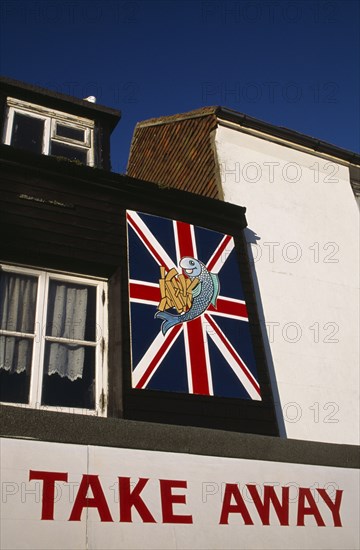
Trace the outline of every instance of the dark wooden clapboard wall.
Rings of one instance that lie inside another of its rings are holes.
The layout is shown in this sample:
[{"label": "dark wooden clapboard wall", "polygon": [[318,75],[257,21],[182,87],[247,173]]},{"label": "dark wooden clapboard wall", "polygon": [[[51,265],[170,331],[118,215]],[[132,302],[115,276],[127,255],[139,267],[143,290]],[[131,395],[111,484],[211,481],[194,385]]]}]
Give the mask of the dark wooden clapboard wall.
[{"label": "dark wooden clapboard wall", "polygon": [[[242,231],[246,225],[245,208],[146,182],[129,177],[25,152],[3,145],[0,148],[0,261],[106,278],[109,283],[109,415],[113,417],[164,423],[207,427],[277,436],[278,432],[251,277]],[[131,382],[127,249],[125,214],[126,208],[181,220],[235,235],[246,298],[263,396],[263,402],[257,402],[131,389]]]}]

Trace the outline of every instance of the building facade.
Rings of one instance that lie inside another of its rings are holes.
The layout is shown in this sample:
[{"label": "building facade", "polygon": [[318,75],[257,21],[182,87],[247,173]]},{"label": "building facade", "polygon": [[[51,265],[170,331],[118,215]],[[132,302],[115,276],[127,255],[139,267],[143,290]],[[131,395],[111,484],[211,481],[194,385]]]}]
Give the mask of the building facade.
[{"label": "building facade", "polygon": [[246,205],[248,226],[245,231],[261,318],[261,323],[282,435],[297,439],[341,443],[359,444],[359,312],[359,212],[357,204],[359,193],[359,155],[350,152],[283,128],[279,128],[223,108],[206,108],[197,111],[138,123],[134,134],[127,174],[146,179],[154,179],[166,185],[221,199],[231,204]]},{"label": "building facade", "polygon": [[[353,347],[341,322],[346,313],[351,337],[356,340],[353,274],[348,271],[354,240],[348,241],[355,219],[348,167],[355,186],[357,159],[334,150],[313,154],[301,150],[302,144],[280,144],[281,137],[258,136],[262,129],[239,130],[238,114],[209,109],[165,120],[140,123],[135,131],[127,176],[110,173],[110,133],[121,117],[118,111],[7,79],[1,79],[1,155],[0,248],[1,548],[356,548],[358,544],[359,481],[356,439],[356,374]],[[309,183],[288,182],[311,156],[308,172],[319,178],[337,166],[341,183],[325,193],[323,182],[314,191]],[[274,172],[279,167],[285,181],[273,181],[259,170],[266,166]],[[329,234],[318,213],[319,204],[336,229]],[[340,201],[348,210],[347,220],[334,209]],[[315,207],[324,233],[316,232]],[[320,163],[331,155],[330,168]],[[279,264],[278,251],[288,271]],[[343,237],[334,238],[341,226]]]}]

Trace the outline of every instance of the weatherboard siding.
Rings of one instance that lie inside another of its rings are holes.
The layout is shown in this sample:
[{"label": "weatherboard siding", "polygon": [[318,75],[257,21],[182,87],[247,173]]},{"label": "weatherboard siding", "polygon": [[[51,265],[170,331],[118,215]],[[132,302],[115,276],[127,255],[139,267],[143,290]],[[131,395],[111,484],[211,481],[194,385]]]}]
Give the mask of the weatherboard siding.
[{"label": "weatherboard siding", "polygon": [[245,259],[245,250],[241,235],[246,224],[244,209],[181,191],[161,188],[157,185],[132,178],[56,160],[50,157],[35,155],[2,145],[2,178],[0,184],[4,199],[0,204],[0,227],[3,238],[0,259],[4,262],[104,278],[109,282],[109,343],[108,358],[109,380],[108,413],[115,417],[209,427],[271,435],[278,434],[269,380],[265,365],[263,345],[257,319],[257,311],[247,261],[240,262],[248,305],[264,400],[255,404],[241,400],[178,394],[169,392],[132,390],[130,377],[131,373],[127,249],[125,209],[135,209],[227,232],[237,237],[239,258]]}]

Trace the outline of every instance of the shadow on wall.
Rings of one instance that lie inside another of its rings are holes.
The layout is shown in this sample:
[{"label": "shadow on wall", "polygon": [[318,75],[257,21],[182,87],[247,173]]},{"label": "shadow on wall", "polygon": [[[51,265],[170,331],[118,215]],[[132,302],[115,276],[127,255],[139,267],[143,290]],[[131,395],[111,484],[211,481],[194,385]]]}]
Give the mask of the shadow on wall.
[{"label": "shadow on wall", "polygon": [[256,264],[251,244],[257,244],[262,238],[255,232],[248,227],[244,228],[244,234],[247,245],[249,261],[256,300],[260,325],[263,339],[264,347],[268,369],[274,403],[279,432],[280,437],[287,437],[283,414],[280,399],[273,361],[268,335],[259,286],[255,266]]}]

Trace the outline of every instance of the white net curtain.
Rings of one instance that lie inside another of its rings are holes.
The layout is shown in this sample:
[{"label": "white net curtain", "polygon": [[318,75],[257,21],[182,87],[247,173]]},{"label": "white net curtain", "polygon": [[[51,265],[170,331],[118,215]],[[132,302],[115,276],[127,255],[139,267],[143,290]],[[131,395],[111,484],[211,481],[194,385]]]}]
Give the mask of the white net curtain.
[{"label": "white net curtain", "polygon": [[[49,303],[47,325],[47,335],[59,338],[65,338],[74,341],[85,340],[85,335],[88,297],[88,289],[83,287],[73,287],[67,284],[62,284],[56,281],[52,281],[50,286],[49,295]],[[78,344],[66,344],[52,342],[48,344],[50,347],[48,365],[48,374],[58,374],[62,377],[66,377],[72,381],[82,377],[85,357],[85,347]]]},{"label": "white net curtain", "polygon": [[17,332],[24,336],[7,336],[2,334],[0,337],[0,368],[12,373],[19,373],[30,370],[33,345],[33,338],[25,336],[27,334],[34,334],[35,328],[36,299],[37,295],[37,278],[2,272],[0,279],[0,329],[6,331]]},{"label": "white net curtain", "polygon": [[83,286],[50,279],[49,288],[49,299],[47,312],[46,331],[41,327],[36,327],[36,302],[38,287],[38,281],[37,277],[2,272],[0,279],[0,330],[19,333],[15,335],[0,335],[0,368],[12,373],[30,372],[34,339],[49,337],[62,338],[70,342],[46,342],[47,349],[45,355],[46,360],[45,368],[50,375],[55,373],[72,381],[82,377],[85,357],[85,347],[73,341],[83,341],[85,336],[88,300],[88,288]]}]

